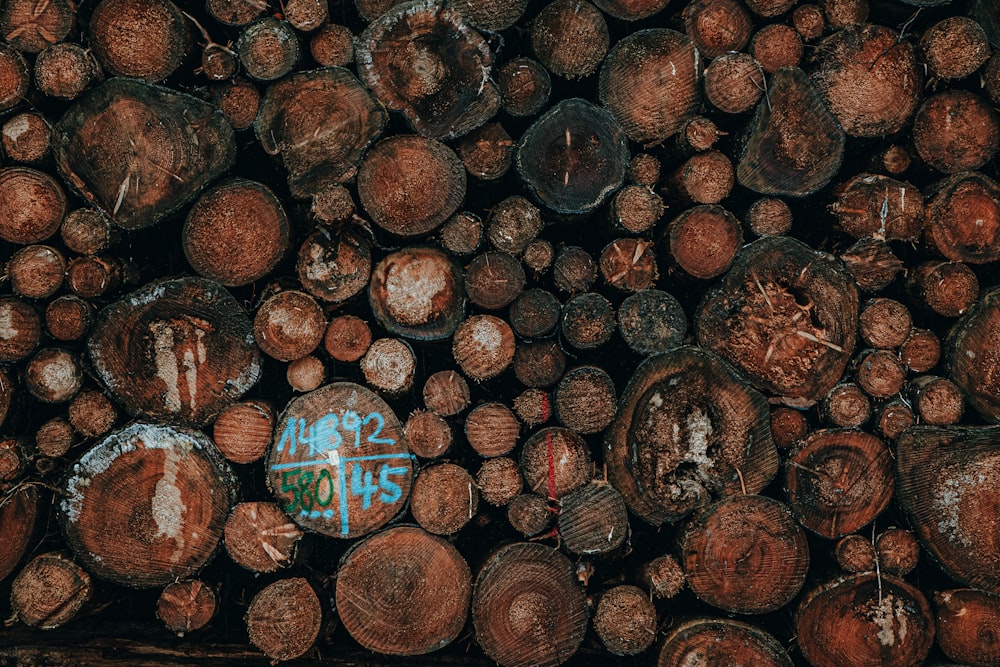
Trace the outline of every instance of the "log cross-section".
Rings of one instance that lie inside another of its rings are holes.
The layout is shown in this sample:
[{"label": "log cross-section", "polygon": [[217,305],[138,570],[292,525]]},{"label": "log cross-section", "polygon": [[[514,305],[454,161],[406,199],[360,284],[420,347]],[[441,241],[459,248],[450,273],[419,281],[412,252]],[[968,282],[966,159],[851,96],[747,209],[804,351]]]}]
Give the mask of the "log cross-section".
[{"label": "log cross-section", "polygon": [[573,566],[565,556],[553,549],[537,543],[514,543],[500,549],[491,556],[477,576],[472,599],[472,616],[478,642],[489,656],[505,667],[553,667],[567,661],[582,643],[587,626],[587,610],[584,596],[573,574]]},{"label": "log cross-section", "polygon": [[630,508],[648,522],[658,525],[666,521],[676,521],[716,497],[760,492],[776,473],[778,464],[776,448],[771,436],[767,405],[762,395],[745,385],[722,359],[710,352],[693,347],[686,347],[651,357],[640,365],[623,393],[615,420],[606,433],[605,450],[609,481],[621,492]]},{"label": "log cross-section", "polygon": [[337,574],[336,601],[338,614],[351,636],[367,648],[387,655],[420,655],[443,648],[458,636],[467,619],[472,585],[470,568],[453,544],[414,526],[399,526],[374,535],[358,543],[344,556]]},{"label": "log cross-section", "polygon": [[769,95],[759,103],[744,150],[737,169],[737,178],[742,185],[762,194],[801,197],[811,194],[825,186],[840,168],[844,153],[845,135],[834,116],[827,110],[815,86],[800,68],[782,68],[772,76],[768,86]]},{"label": "log cross-section", "polygon": [[214,282],[198,278],[182,278],[149,284],[103,310],[98,317],[88,343],[89,358],[96,374],[111,394],[132,414],[181,424],[202,425],[241,397],[260,376],[260,352],[254,343],[251,324],[240,304],[223,288]]},{"label": "log cross-section", "polygon": [[354,175],[357,163],[368,144],[380,135],[386,122],[386,114],[362,85],[348,70],[334,67],[295,73],[276,82],[267,89],[254,125],[254,131],[266,153],[279,156],[286,170],[289,187],[294,196],[303,197],[317,193],[326,185],[343,181]]},{"label": "log cross-section", "polygon": [[154,225],[192,199],[199,190],[233,166],[236,150],[233,130],[220,111],[196,98],[172,90],[130,79],[111,79],[91,90],[66,113],[53,129],[52,144],[56,165],[66,180],[88,201],[99,208],[118,225],[128,230]]},{"label": "log cross-section", "polygon": [[813,403],[832,388],[843,374],[856,343],[859,294],[853,279],[837,260],[786,237],[765,237],[743,248],[721,285],[706,294],[697,317],[697,336],[700,344],[720,354],[748,375],[752,384],[786,398],[788,402]]},{"label": "log cross-section", "polygon": [[87,569],[105,580],[137,588],[163,586],[179,578],[196,574],[212,557],[222,537],[226,516],[236,494],[236,480],[231,470],[207,436],[192,430],[137,422],[95,444],[71,469],[61,489],[60,518],[67,542]]},{"label": "log cross-section", "polygon": [[409,496],[414,474],[413,458],[409,451],[402,426],[390,406],[367,388],[348,382],[337,382],[319,388],[292,401],[279,418],[272,446],[266,459],[267,483],[287,514],[303,528],[331,537],[352,538],[367,534],[383,526],[403,509]]},{"label": "log cross-section", "polygon": [[500,94],[491,77],[493,56],[486,41],[466,21],[463,15],[440,0],[413,0],[397,5],[373,21],[360,37],[356,48],[359,76],[379,101],[391,110],[401,112],[417,132],[431,138],[448,139],[460,136],[482,125],[496,113],[500,106]]},{"label": "log cross-section", "polygon": [[1000,593],[1000,570],[995,566],[1000,560],[1000,522],[997,511],[1000,506],[1000,448],[997,444],[999,428],[993,427],[943,427],[919,426],[907,430],[897,442],[897,497],[921,543],[949,575],[960,581],[994,593]]}]

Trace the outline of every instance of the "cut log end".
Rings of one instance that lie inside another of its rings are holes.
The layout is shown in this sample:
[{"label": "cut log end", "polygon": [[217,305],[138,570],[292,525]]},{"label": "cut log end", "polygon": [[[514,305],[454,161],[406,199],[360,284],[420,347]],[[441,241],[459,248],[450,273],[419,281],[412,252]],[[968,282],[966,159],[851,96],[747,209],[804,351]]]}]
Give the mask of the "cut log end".
[{"label": "cut log end", "polygon": [[[465,625],[471,593],[471,573],[468,565],[455,547],[445,540],[413,526],[400,526],[381,532],[355,545],[344,557],[339,567],[336,584],[336,604],[338,616],[351,636],[366,648],[382,654],[399,656],[420,655],[440,649],[453,641]],[[401,573],[406,573],[405,581],[400,581]]]},{"label": "cut log end", "polygon": [[[164,585],[178,577],[193,575],[209,560],[219,542],[235,488],[232,473],[207,437],[197,432],[139,422],[108,436],[85,454],[64,482],[60,516],[69,546],[93,573],[117,583],[140,588]],[[123,474],[133,481],[126,490],[118,483]]]},{"label": "cut log end", "polygon": [[832,667],[845,661],[862,659],[873,662],[888,660],[900,664],[920,663],[932,648],[934,633],[934,618],[928,602],[918,589],[890,575],[869,572],[832,583],[808,593],[796,616],[797,642],[807,660],[817,667]]},{"label": "cut log end", "polygon": [[681,624],[668,635],[660,651],[657,663],[658,667],[666,667],[694,660],[707,660],[712,664],[751,664],[763,667],[791,667],[792,662],[778,640],[763,630],[740,621],[724,619],[694,619]]},{"label": "cut log end", "polygon": [[436,535],[450,535],[458,532],[475,516],[478,507],[479,493],[474,480],[463,467],[450,463],[439,463],[422,469],[415,479],[410,504],[410,510],[418,524],[427,531]]},{"label": "cut log end", "polygon": [[681,551],[687,582],[696,595],[705,602],[730,612],[745,613],[764,613],[783,607],[797,594],[804,583],[809,563],[809,551],[805,535],[786,506],[762,496],[738,495],[718,502],[697,513],[683,530]]},{"label": "cut log end", "polygon": [[298,526],[289,522],[287,516],[277,504],[268,502],[244,502],[235,506],[226,521],[224,532],[226,551],[234,562],[253,572],[272,572],[291,565],[294,559],[297,545],[304,533]]},{"label": "cut log end", "polygon": [[798,521],[808,529],[826,538],[838,538],[853,532],[872,521],[888,506],[895,489],[890,450],[879,438],[859,430],[844,429],[816,431],[811,434],[789,460],[786,472],[786,482],[790,506]]},{"label": "cut log end", "polygon": [[504,404],[496,402],[488,402],[480,405],[473,409],[467,416],[465,422],[465,435],[470,446],[483,457],[501,456],[509,453],[516,445],[519,435],[520,425],[514,413]]},{"label": "cut log end", "polygon": [[288,661],[304,655],[314,644],[319,634],[323,616],[320,600],[307,580],[302,578],[291,578],[277,581],[265,587],[255,595],[248,608],[246,616],[247,629],[251,643],[274,661]]},{"label": "cut log end", "polygon": [[90,599],[93,592],[91,579],[87,572],[64,554],[56,552],[38,555],[24,567],[12,583],[10,603],[17,619],[30,626],[45,629],[58,628],[73,619]]},{"label": "cut log end", "polygon": [[[402,509],[409,495],[413,474],[413,461],[407,447],[402,426],[389,406],[369,389],[349,382],[335,382],[294,399],[282,414],[275,430],[276,440],[267,457],[268,484],[287,514],[303,528],[334,537],[351,538],[367,534],[383,526]],[[352,449],[341,452],[341,444]]]},{"label": "cut log end", "polygon": [[594,628],[606,648],[615,655],[635,655],[647,649],[653,642],[656,636],[657,618],[656,609],[645,592],[635,586],[621,585],[609,589],[602,594],[598,602],[593,621]]},{"label": "cut log end", "polygon": [[472,617],[478,643],[491,658],[505,665],[534,665],[553,667],[561,663],[579,647],[583,640],[587,626],[587,614],[583,592],[578,585],[571,562],[565,556],[550,548],[536,543],[514,543],[494,553],[479,572],[475,584],[472,602]]},{"label": "cut log end", "polygon": [[212,588],[201,581],[195,579],[175,582],[165,587],[157,601],[156,615],[168,630],[182,637],[191,632],[199,630],[209,623],[217,610],[217,597]]}]

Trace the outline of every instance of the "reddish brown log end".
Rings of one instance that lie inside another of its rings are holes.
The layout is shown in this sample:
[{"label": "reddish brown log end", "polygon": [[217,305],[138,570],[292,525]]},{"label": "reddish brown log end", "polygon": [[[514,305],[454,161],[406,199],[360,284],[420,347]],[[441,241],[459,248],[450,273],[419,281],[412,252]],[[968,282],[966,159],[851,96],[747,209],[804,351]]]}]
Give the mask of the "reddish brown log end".
[{"label": "reddish brown log end", "polygon": [[472,618],[478,643],[491,658],[504,665],[554,667],[563,662],[578,649],[583,640],[587,626],[587,612],[583,593],[577,582],[571,561],[553,549],[536,543],[515,543],[502,548],[491,556],[477,576],[472,601]]},{"label": "reddish brown log end", "polygon": [[277,504],[268,502],[244,502],[235,506],[225,522],[224,533],[226,552],[235,563],[254,572],[273,572],[290,565],[294,559],[298,543],[304,532],[297,526],[289,521],[287,516]]},{"label": "reddish brown log end", "polygon": [[468,414],[465,421],[465,433],[468,443],[476,452],[485,457],[501,456],[510,452],[516,444],[519,436],[520,425],[512,411],[506,406],[500,403],[491,402],[479,405]]},{"label": "reddish brown log end", "polygon": [[369,348],[372,338],[371,330],[365,321],[353,315],[342,315],[331,320],[324,335],[324,348],[333,359],[344,362],[353,362],[362,358]]},{"label": "reddish brown log end", "polygon": [[1000,593],[1000,574],[993,565],[1000,555],[1000,523],[993,509],[1000,500],[997,490],[1000,477],[1000,450],[997,446],[997,427],[944,427],[916,426],[904,433],[897,442],[897,497],[922,545],[948,574],[959,581],[995,593]]},{"label": "reddish brown log end", "polygon": [[928,165],[947,174],[951,174],[979,168],[995,156],[1000,142],[1000,126],[995,110],[981,97],[965,90],[948,90],[931,95],[915,114],[913,129],[913,139],[918,154]]},{"label": "reddish brown log end", "polygon": [[[89,450],[71,469],[63,485],[60,518],[67,542],[88,569],[101,577],[120,584],[140,588],[161,586],[199,571],[212,556],[222,536],[223,527],[236,487],[231,471],[209,439],[199,432],[138,422],[115,432]],[[123,488],[121,479],[131,480]]]},{"label": "reddish brown log end", "polygon": [[802,197],[813,193],[826,185],[840,168],[843,156],[845,137],[840,125],[825,105],[816,87],[805,73],[797,68],[785,68],[772,75],[768,88],[768,98],[758,104],[751,130],[737,168],[737,178],[741,184],[761,194]]},{"label": "reddish brown log end", "polygon": [[604,58],[610,42],[608,27],[603,15],[595,6],[587,2],[575,2],[571,0],[555,0],[543,8],[531,25],[531,43],[536,56],[547,69],[558,76],[574,79],[587,76],[594,72]]},{"label": "reddish brown log end", "polygon": [[271,441],[275,420],[274,409],[268,404],[258,399],[235,404],[222,411],[215,421],[213,427],[213,440],[220,451],[228,460],[237,463],[252,463],[262,457]]},{"label": "reddish brown log end", "polygon": [[287,216],[280,202],[268,188],[262,184],[242,179],[232,179],[215,186],[198,198],[187,216],[182,234],[184,254],[197,273],[227,286],[243,285],[259,279],[271,272],[288,251],[290,239],[290,228]]},{"label": "reddish brown log end", "polygon": [[94,10],[89,23],[90,44],[105,68],[115,75],[140,78],[152,82],[162,81],[177,69],[190,48],[190,38],[185,18],[180,9],[169,0],[103,0]]},{"label": "reddish brown log end", "polygon": [[639,366],[622,395],[617,416],[605,435],[605,455],[609,479],[635,513],[654,525],[679,519],[714,498],[741,493],[759,493],[777,471],[777,453],[770,434],[767,404],[762,396],[745,385],[719,357],[701,348],[685,347],[649,358]]},{"label": "reddish brown log end", "polygon": [[421,655],[440,649],[453,641],[465,625],[471,596],[471,572],[463,557],[451,543],[413,526],[402,526],[386,530],[354,545],[341,561],[336,578],[336,607],[339,618],[351,636],[367,649],[388,655]]},{"label": "reddish brown log end", "polygon": [[858,293],[853,279],[839,262],[786,237],[765,237],[743,248],[721,286],[709,293],[703,302],[697,320],[697,336],[701,344],[718,352],[749,375],[752,383],[780,396],[813,402],[830,390],[841,377],[855,345],[857,324]]},{"label": "reddish brown log end", "polygon": [[840,568],[850,574],[873,571],[876,569],[877,554],[871,540],[859,534],[850,534],[839,540],[835,548],[835,557]]},{"label": "reddish brown log end", "polygon": [[1000,638],[996,630],[1000,625],[1000,597],[975,589],[954,589],[935,593],[937,632],[936,637],[938,646],[951,659],[959,663],[983,667],[1000,662]]},{"label": "reddish brown log end", "polygon": [[[694,116],[701,101],[699,82],[701,66],[697,49],[691,39],[681,33],[667,29],[649,29],[634,33],[620,40],[610,52],[601,69],[599,85],[600,100],[617,117],[629,139],[643,144],[656,145],[677,133],[688,119]],[[659,75],[669,70],[670,75]]]},{"label": "reddish brown log end", "polygon": [[157,601],[156,615],[168,630],[180,636],[203,628],[213,617],[217,608],[217,597],[212,588],[201,581],[194,579],[174,582],[165,587]]},{"label": "reddish brown log end", "polygon": [[389,109],[401,112],[418,133],[431,138],[448,139],[460,136],[483,124],[495,114],[500,105],[500,95],[490,76],[493,60],[492,52],[483,37],[469,25],[458,9],[446,5],[440,0],[414,0],[394,7],[371,22],[359,38],[356,49],[359,76],[378,99]]},{"label": "reddish brown log end", "polygon": [[766,613],[782,607],[795,597],[804,583],[810,560],[806,536],[786,506],[770,498],[753,495],[737,495],[717,502],[696,513],[684,527],[681,538],[681,552],[688,585],[701,600],[726,611],[740,613]]},{"label": "reddish brown log end", "polygon": [[934,618],[927,600],[918,589],[903,581],[889,575],[870,572],[824,585],[807,594],[796,615],[797,643],[810,664],[816,667],[839,667],[845,664],[919,664],[929,654],[934,638]]},{"label": "reddish brown log end", "polygon": [[894,491],[893,462],[889,449],[879,438],[858,430],[819,430],[811,434],[789,460],[786,472],[786,485],[790,506],[798,521],[808,529],[826,538],[838,538],[853,532],[873,520],[888,506]]},{"label": "reddish brown log end", "polygon": [[647,649],[655,641],[657,624],[657,615],[655,607],[645,592],[635,586],[620,585],[609,589],[602,594],[596,608],[593,623],[595,630],[605,647],[615,655],[635,655]]},{"label": "reddish brown log end", "polygon": [[418,410],[411,413],[405,425],[405,434],[411,451],[419,457],[429,459],[441,457],[452,446],[453,436],[450,425],[444,418],[428,410]]},{"label": "reddish brown log end", "polygon": [[248,608],[246,616],[247,629],[251,643],[275,661],[291,660],[305,654],[315,642],[320,630],[323,614],[319,598],[307,580],[302,578],[293,578],[276,581],[264,588],[255,595]]},{"label": "reddish brown log end", "polygon": [[1000,259],[1000,185],[980,172],[968,172],[955,175],[938,184],[928,205],[924,226],[924,233],[927,243],[940,254],[951,260],[976,264],[991,262]]},{"label": "reddish brown log end", "polygon": [[671,256],[686,273],[699,279],[711,279],[725,273],[732,264],[737,252],[743,244],[742,228],[738,220],[727,209],[714,205],[701,205],[687,210],[671,222],[668,228],[668,242]]},{"label": "reddish brown log end", "polygon": [[466,191],[465,169],[457,155],[449,148],[440,142],[416,135],[398,135],[381,141],[367,152],[358,172],[358,193],[361,204],[377,225],[390,232],[403,236],[421,235],[432,231],[458,210]]},{"label": "reddish brown log end", "polygon": [[710,664],[729,665],[744,664],[762,667],[789,667],[793,664],[781,643],[768,633],[754,626],[736,620],[720,619],[695,619],[683,623],[672,630],[665,640],[658,657],[657,667],[668,667],[685,664],[691,661],[703,660]]},{"label": "reddish brown log end", "polygon": [[50,552],[34,557],[20,572],[12,583],[10,603],[16,618],[30,626],[45,629],[57,628],[72,620],[89,600],[93,592],[91,579],[87,572],[61,552]]}]

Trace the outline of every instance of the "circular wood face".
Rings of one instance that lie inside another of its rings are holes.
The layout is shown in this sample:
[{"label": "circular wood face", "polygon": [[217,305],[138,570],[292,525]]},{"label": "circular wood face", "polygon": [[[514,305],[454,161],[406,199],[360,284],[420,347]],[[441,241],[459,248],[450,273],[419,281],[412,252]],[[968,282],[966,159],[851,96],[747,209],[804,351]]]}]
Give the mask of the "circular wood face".
[{"label": "circular wood face", "polygon": [[469,566],[452,543],[414,526],[398,526],[367,538],[346,554],[337,574],[336,601],[337,611],[345,627],[354,639],[370,650],[389,655],[419,655],[440,649],[453,641],[464,627],[468,614],[472,583]]},{"label": "circular wood face", "polygon": [[260,351],[254,343],[251,323],[240,303],[218,283],[200,278],[189,277],[150,283],[102,310],[88,341],[88,356],[94,371],[113,397],[131,414],[186,425],[203,425],[236,401],[255,384],[260,374]]},{"label": "circular wood face", "polygon": [[306,529],[333,537],[352,538],[365,535],[383,526],[403,509],[408,498],[414,474],[413,463],[401,424],[389,405],[371,391],[355,383],[339,382],[321,387],[290,402],[278,421],[272,446],[266,461],[267,481],[279,503],[294,521]]},{"label": "circular wood face", "polygon": [[232,472],[207,436],[197,431],[161,425],[136,423],[112,434],[88,451],[71,469],[64,485],[60,506],[63,529],[70,547],[87,569],[104,579],[137,588],[163,586],[179,578],[192,576],[205,565],[217,549],[237,484]]}]

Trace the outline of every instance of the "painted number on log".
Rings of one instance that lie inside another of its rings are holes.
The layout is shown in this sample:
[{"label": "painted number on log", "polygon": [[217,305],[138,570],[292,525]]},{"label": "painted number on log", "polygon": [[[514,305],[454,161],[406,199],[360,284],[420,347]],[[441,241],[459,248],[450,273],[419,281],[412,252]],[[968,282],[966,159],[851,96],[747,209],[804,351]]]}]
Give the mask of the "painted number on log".
[{"label": "painted number on log", "polygon": [[[392,465],[400,460],[408,462],[411,456],[407,453],[352,456],[340,453],[345,439],[341,431],[345,431],[349,441],[353,439],[346,452],[359,449],[362,442],[362,429],[370,423],[375,425],[374,430],[365,436],[364,441],[375,444],[396,445],[395,439],[381,436],[386,419],[378,412],[368,413],[364,418],[349,409],[338,419],[337,414],[328,414],[307,427],[306,419],[298,418],[289,421],[277,445],[277,451],[282,452],[287,447],[291,456],[296,455],[299,447],[307,447],[310,457],[321,457],[299,463],[275,464],[271,470],[281,471],[280,492],[290,494],[293,498],[286,506],[286,511],[292,513],[297,511],[301,517],[333,519],[337,513],[330,506],[335,496],[339,495],[340,532],[346,535],[349,531],[348,495],[360,497],[362,510],[369,510],[374,499],[383,504],[394,504],[402,498],[402,488],[392,477],[408,474],[410,466]],[[377,473],[364,467],[368,461],[377,465]]]},{"label": "painted number on log", "polygon": [[398,419],[381,400],[356,385],[342,383],[339,390],[331,391],[329,385],[290,404],[279,424],[275,442],[268,464],[271,486],[286,512],[299,524],[323,534],[345,537],[363,534],[382,525],[391,518],[408,495],[412,476],[412,458],[404,441]]}]

